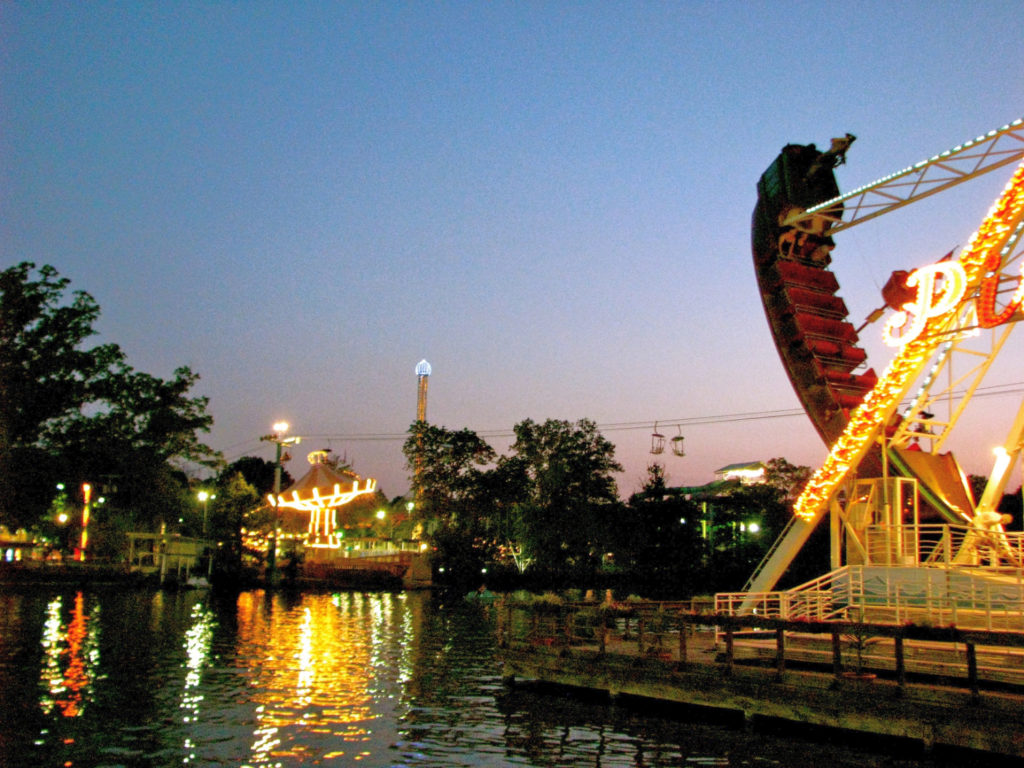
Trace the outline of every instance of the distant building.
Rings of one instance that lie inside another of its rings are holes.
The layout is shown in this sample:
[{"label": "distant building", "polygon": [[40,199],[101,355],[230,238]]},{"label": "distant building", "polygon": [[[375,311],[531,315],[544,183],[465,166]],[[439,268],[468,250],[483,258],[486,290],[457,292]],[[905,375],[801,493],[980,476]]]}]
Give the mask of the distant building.
[{"label": "distant building", "polygon": [[665,499],[680,497],[695,501],[710,500],[723,496],[740,487],[760,484],[765,482],[766,466],[762,461],[729,464],[714,471],[714,479],[705,485],[668,487],[657,493],[642,492],[637,496],[648,499]]},{"label": "distant building", "polygon": [[743,485],[753,485],[765,482],[766,467],[763,462],[756,462],[736,463],[727,465],[715,471],[716,482],[738,480]]}]

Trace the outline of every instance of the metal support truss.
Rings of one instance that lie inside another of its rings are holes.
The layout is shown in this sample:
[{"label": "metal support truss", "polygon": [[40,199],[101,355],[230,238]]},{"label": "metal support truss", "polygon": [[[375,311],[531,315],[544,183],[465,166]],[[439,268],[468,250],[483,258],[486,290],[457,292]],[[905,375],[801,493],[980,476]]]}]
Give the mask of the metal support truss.
[{"label": "metal support truss", "polygon": [[[961,336],[947,343],[939,354],[889,442],[896,447],[905,447],[916,438],[929,444],[926,450],[930,453],[940,453],[962,413],[989,370],[1016,324],[1007,324],[980,339],[975,336],[966,337]],[[987,348],[981,349],[968,346],[971,340],[988,342]],[[954,370],[954,361],[968,361],[963,370]],[[945,411],[945,417],[938,415],[940,409]]]},{"label": "metal support truss", "polygon": [[1024,159],[1024,117],[926,160],[806,210],[795,209],[782,221],[783,225],[809,232],[821,232],[822,223],[830,235],[947,189],[963,182]]}]

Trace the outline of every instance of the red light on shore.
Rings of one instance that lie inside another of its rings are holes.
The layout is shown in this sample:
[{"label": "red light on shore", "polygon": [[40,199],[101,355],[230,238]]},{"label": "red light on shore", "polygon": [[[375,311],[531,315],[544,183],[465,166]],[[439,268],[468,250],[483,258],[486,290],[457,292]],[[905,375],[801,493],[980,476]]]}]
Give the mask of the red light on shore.
[{"label": "red light on shore", "polygon": [[92,489],[90,483],[83,483],[81,487],[84,504],[82,516],[82,529],[80,543],[80,560],[84,562],[88,539],[88,526],[90,514],[90,509],[91,493]]}]

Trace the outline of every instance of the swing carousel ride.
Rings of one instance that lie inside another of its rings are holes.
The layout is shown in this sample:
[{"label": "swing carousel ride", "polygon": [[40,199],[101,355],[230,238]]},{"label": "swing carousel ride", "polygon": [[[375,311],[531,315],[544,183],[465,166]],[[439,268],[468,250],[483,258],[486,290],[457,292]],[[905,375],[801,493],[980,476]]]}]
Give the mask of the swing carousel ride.
[{"label": "swing carousel ride", "polygon": [[350,470],[338,468],[331,463],[328,451],[319,450],[306,456],[311,468],[308,472],[279,495],[269,494],[268,499],[271,508],[277,511],[285,510],[308,516],[308,524],[304,539],[305,550],[315,559],[324,559],[330,556],[330,552],[341,548],[344,532],[338,521],[338,511],[358,498],[376,492],[376,480],[371,478],[363,479]]},{"label": "swing carousel ride", "polygon": [[[813,590],[841,590],[845,596],[822,605],[850,605],[850,594],[871,595],[876,604],[919,596],[924,603],[956,604],[956,590],[993,595],[1013,591],[1018,619],[1024,622],[1024,535],[1004,530],[1009,519],[996,511],[1024,443],[1024,402],[1010,418],[1006,434],[993,437],[1000,444],[984,493],[975,501],[967,477],[949,449],[949,440],[1017,323],[1023,319],[1024,277],[1024,119],[1012,123],[843,195],[834,176],[856,138],[850,134],[834,139],[826,152],[811,145],[787,145],[759,179],[752,228],[752,249],[758,285],[772,337],[792,386],[830,454],[794,503],[794,517],[739,595],[725,596],[724,607],[743,613],[779,605],[779,593],[770,593],[815,528],[827,516],[831,522],[831,572],[813,583]],[[979,228],[964,247],[913,271],[895,271],[882,290],[884,306],[855,328],[831,266],[838,236],[846,230],[1015,163],[1017,168]],[[881,336],[896,353],[881,375],[869,365],[859,332],[888,313]]]}]

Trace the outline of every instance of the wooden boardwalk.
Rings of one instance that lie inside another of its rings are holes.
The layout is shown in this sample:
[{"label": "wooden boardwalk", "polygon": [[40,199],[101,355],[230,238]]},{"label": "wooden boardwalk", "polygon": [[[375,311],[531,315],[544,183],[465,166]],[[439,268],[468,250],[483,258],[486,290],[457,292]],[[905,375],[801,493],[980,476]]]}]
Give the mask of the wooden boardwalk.
[{"label": "wooden boardwalk", "polygon": [[799,633],[793,628],[750,634],[716,632],[708,617],[688,617],[672,632],[644,637],[638,622],[613,621],[592,635],[576,633],[568,613],[538,617],[503,607],[498,639],[507,682],[534,681],[602,692],[614,697],[634,697],[695,707],[719,717],[754,724],[787,724],[791,727],[831,728],[916,742],[920,750],[968,749],[1024,760],[1024,687],[1005,684],[1004,673],[1021,678],[1023,637],[1014,636],[1007,647],[968,644],[905,637],[890,627],[895,637],[875,636],[862,652],[862,675],[854,674],[850,648],[835,648],[834,632]]}]

